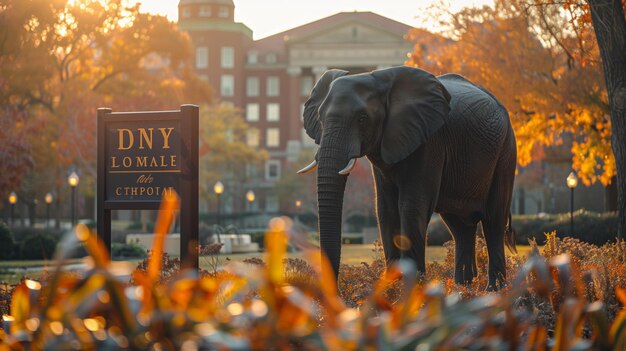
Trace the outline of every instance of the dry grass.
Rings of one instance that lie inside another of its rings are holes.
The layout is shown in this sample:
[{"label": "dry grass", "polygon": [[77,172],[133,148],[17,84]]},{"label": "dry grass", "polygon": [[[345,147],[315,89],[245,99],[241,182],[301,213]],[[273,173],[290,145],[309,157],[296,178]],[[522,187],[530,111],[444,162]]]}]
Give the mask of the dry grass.
[{"label": "dry grass", "polygon": [[[192,271],[179,271],[179,262],[156,251],[132,273],[132,284],[117,277],[95,235],[83,226],[77,228],[75,237],[67,238],[63,248],[77,241],[85,243],[94,263],[83,277],[57,271],[41,282],[27,280],[17,286],[10,301],[10,314],[3,317],[0,350],[45,349],[90,349],[213,350],[533,350],[626,350],[626,313],[622,307],[626,301],[626,244],[622,242],[596,247],[569,239],[561,240],[551,233],[543,250],[533,247],[534,252],[528,259],[509,255],[507,262],[509,286],[496,295],[484,292],[487,262],[484,244],[478,241],[479,278],[469,286],[456,286],[453,282],[452,251],[449,244],[443,261],[430,263],[426,277],[418,276],[412,264],[403,261],[385,271],[379,248],[375,248],[375,259],[369,263],[342,266],[338,292],[325,260],[319,257],[319,250],[303,247],[303,258],[291,258],[286,255],[287,241],[303,242],[283,218],[272,221],[266,242],[268,253],[262,258],[252,258],[243,262],[232,262],[223,270],[216,266],[199,274]],[[155,230],[162,241],[168,218]],[[175,200],[169,199],[164,206],[176,207]]]}]

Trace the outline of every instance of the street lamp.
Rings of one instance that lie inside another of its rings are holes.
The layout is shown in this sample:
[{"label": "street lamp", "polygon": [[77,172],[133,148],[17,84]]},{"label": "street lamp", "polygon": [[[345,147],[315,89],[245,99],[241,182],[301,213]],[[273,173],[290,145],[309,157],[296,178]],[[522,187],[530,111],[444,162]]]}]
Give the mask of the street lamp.
[{"label": "street lamp", "polygon": [[[255,200],[255,192],[254,194],[253,190],[248,190],[248,191],[246,194],[246,199],[249,205],[248,206],[248,211],[253,212],[253,207],[252,205]],[[245,217],[244,220],[241,225],[245,224]]]},{"label": "street lamp", "polygon": [[295,204],[297,210],[296,213],[296,223],[299,222],[300,209],[301,209],[302,202],[301,200],[297,200],[296,199]]},{"label": "street lamp", "polygon": [[44,199],[46,204],[46,228],[49,228],[50,212],[50,208],[51,204],[53,201],[53,195],[49,192],[45,195]]},{"label": "street lamp", "polygon": [[246,194],[246,198],[247,200],[250,204],[255,201],[255,193],[251,190],[249,190]]},{"label": "street lamp", "polygon": [[17,195],[15,192],[11,192],[8,199],[11,206],[10,207],[10,212],[11,226],[14,226],[14,212],[15,204],[17,203],[18,199]]},{"label": "street lamp", "polygon": [[72,227],[74,226],[76,222],[75,205],[75,196],[76,189],[79,183],[79,178],[77,174],[73,171],[68,178],[68,183],[71,188],[71,221]]},{"label": "street lamp", "polygon": [[222,182],[221,181],[217,181],[214,186],[214,191],[216,195],[217,199],[217,222],[218,226],[221,225],[221,213],[220,198],[224,191],[224,186]]},{"label": "street lamp", "polygon": [[578,180],[575,173],[571,172],[568,176],[566,180],[567,185],[570,189],[570,224],[570,236],[574,236],[574,213],[573,215],[574,209],[574,190],[577,186],[578,182]]}]

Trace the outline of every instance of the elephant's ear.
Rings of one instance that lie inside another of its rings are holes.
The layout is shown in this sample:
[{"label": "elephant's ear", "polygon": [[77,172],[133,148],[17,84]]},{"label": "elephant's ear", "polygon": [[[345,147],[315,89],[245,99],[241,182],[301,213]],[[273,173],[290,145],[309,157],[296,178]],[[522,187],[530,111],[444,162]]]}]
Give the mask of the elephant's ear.
[{"label": "elephant's ear", "polygon": [[312,89],[309,99],[305,102],[303,114],[304,127],[308,136],[309,135],[319,145],[321,139],[322,129],[318,113],[319,107],[325,99],[333,80],[349,73],[348,71],[333,69],[325,72]]},{"label": "elephant's ear", "polygon": [[393,164],[407,157],[428,140],[430,136],[443,126],[445,117],[449,112],[450,95],[444,87],[435,76],[423,70],[404,66],[400,66],[375,71],[371,74],[381,82],[380,86],[383,94],[387,93],[386,100],[386,110],[387,118],[381,144],[381,155],[384,162],[388,164]]}]

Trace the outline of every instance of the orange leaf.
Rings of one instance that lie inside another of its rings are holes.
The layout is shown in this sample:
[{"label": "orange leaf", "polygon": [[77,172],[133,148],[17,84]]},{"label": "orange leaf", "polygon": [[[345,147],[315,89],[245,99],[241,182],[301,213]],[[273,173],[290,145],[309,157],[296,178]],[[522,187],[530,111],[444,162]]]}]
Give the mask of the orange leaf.
[{"label": "orange leaf", "polygon": [[173,190],[171,191],[164,192],[163,200],[160,207],[160,213],[155,226],[155,235],[152,252],[149,262],[148,269],[148,275],[149,279],[155,282],[161,270],[161,261],[165,236],[169,231],[174,219],[174,211],[179,210],[179,199],[177,194]]},{"label": "orange leaf", "polygon": [[270,221],[270,227],[265,239],[265,245],[267,249],[266,254],[267,268],[270,281],[274,283],[278,283],[282,282],[284,273],[283,262],[286,254],[287,244],[287,237],[286,232],[290,223],[288,219],[284,218],[275,218]]}]

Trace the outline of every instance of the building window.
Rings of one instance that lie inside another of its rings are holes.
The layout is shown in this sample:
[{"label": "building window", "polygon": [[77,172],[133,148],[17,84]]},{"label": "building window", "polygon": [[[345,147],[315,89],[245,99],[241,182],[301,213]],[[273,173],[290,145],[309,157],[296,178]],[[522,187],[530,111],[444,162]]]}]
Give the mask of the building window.
[{"label": "building window", "polygon": [[247,55],[247,63],[250,64],[257,64],[258,62],[258,53],[253,51],[254,52],[249,52]]},{"label": "building window", "polygon": [[196,50],[196,68],[201,69],[207,68],[208,66],[208,62],[209,56],[208,47],[197,47]]},{"label": "building window", "polygon": [[250,129],[246,131],[246,142],[248,146],[253,147],[258,147],[260,144],[260,134],[258,129]]},{"label": "building window", "polygon": [[221,67],[224,68],[233,68],[234,66],[234,48],[232,47],[222,47],[221,50]]},{"label": "building window", "polygon": [[212,11],[211,6],[209,6],[203,5],[205,6],[200,6],[199,12],[199,16],[202,17],[210,17],[212,13]]},{"label": "building window", "polygon": [[221,78],[220,90],[221,96],[227,97],[231,97],[234,96],[234,77],[231,75],[222,75]]},{"label": "building window", "polygon": [[222,18],[228,18],[229,16],[229,8],[223,6],[219,8],[219,17]]},{"label": "building window", "polygon": [[250,122],[254,122],[259,121],[259,104],[257,103],[250,103],[246,105],[246,120]]},{"label": "building window", "polygon": [[279,200],[277,195],[275,194],[266,194],[265,203],[265,211],[268,212],[278,212],[279,210]]},{"label": "building window", "polygon": [[280,145],[280,132],[279,128],[268,128],[266,131],[266,146],[269,147],[279,147]]},{"label": "building window", "polygon": [[271,76],[273,77],[268,77],[266,83],[266,95],[271,97],[275,96],[279,96],[280,92],[280,82],[279,77]]},{"label": "building window", "polygon": [[301,77],[301,95],[304,96],[309,96],[313,88],[313,77],[311,76],[305,76]]},{"label": "building window", "polygon": [[199,78],[202,80],[206,82],[210,81],[209,80],[209,76],[205,74],[201,74],[200,73]]},{"label": "building window", "polygon": [[266,160],[265,171],[265,176],[266,180],[277,180],[280,178],[281,172],[280,165],[281,167],[280,161],[278,160],[268,160],[267,162]]},{"label": "building window", "polygon": [[183,18],[187,18],[191,17],[191,9],[188,7],[184,7],[183,9],[182,7],[181,16]]},{"label": "building window", "polygon": [[277,57],[276,53],[270,52],[272,53],[267,53],[265,56],[265,63],[268,64],[275,64],[277,61]]},{"label": "building window", "polygon": [[277,103],[268,103],[266,109],[266,120],[274,122],[275,121],[279,121],[280,119],[280,105]]},{"label": "building window", "polygon": [[248,97],[254,97],[259,96],[259,92],[260,88],[259,79],[258,77],[248,77],[246,83],[246,93]]}]

